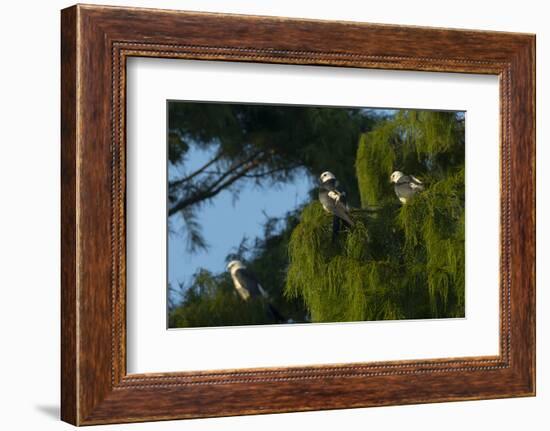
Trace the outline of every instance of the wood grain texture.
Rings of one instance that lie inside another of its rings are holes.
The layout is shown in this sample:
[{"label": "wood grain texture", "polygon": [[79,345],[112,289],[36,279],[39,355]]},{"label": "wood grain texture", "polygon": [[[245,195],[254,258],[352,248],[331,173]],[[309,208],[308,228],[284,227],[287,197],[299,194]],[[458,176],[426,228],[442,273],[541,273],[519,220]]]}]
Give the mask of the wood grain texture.
[{"label": "wood grain texture", "polygon": [[[535,40],[533,35],[322,21],[77,5],[62,12],[62,419],[76,425],[295,411],[533,395],[535,390],[535,200],[534,84]],[[300,367],[126,375],[125,324],[126,265],[125,256],[125,140],[126,58],[137,56],[212,60],[494,74],[500,76],[501,134],[501,303],[500,354],[496,357],[445,358],[428,360]]]}]

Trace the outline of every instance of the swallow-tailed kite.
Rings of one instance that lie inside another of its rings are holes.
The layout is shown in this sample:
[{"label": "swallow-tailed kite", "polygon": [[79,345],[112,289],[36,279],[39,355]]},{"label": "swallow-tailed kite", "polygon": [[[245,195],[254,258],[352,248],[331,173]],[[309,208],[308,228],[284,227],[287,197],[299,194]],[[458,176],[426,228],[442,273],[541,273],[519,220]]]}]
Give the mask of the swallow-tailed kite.
[{"label": "swallow-tailed kite", "polygon": [[345,222],[348,226],[352,226],[355,224],[349,215],[349,209],[346,202],[345,192],[338,190],[338,184],[335,176],[331,172],[327,171],[320,175],[319,199],[325,211],[332,214]]},{"label": "swallow-tailed kite", "polygon": [[251,298],[262,298],[266,301],[269,313],[276,320],[283,323],[285,320],[274,306],[269,301],[269,295],[263,288],[253,273],[239,260],[233,260],[228,263],[227,268],[231,275],[234,287],[237,292],[243,301],[247,301]]},{"label": "swallow-tailed kite", "polygon": [[411,175],[406,175],[399,171],[395,171],[390,175],[390,180],[394,185],[394,190],[401,203],[405,204],[409,198],[418,192],[425,190],[422,182],[415,177]]}]

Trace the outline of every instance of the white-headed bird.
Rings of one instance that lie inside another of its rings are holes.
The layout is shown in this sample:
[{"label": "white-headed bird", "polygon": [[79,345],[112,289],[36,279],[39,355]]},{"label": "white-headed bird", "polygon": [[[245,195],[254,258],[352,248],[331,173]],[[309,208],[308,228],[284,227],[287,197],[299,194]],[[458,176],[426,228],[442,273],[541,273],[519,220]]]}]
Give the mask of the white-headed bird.
[{"label": "white-headed bird", "polygon": [[348,226],[352,226],[355,224],[349,215],[349,209],[346,202],[345,192],[338,190],[338,183],[335,176],[331,172],[327,171],[320,175],[319,199],[325,211],[337,217],[345,222]]},{"label": "white-headed bird", "polygon": [[413,196],[417,193],[423,191],[424,189],[423,183],[418,179],[411,175],[406,175],[400,171],[396,171],[391,174],[390,178],[390,182],[394,184],[394,190],[401,203],[404,204]]},{"label": "white-headed bird", "polygon": [[235,290],[241,298],[245,302],[252,298],[261,298],[266,301],[269,314],[270,312],[271,317],[280,322],[284,322],[285,320],[274,306],[269,301],[269,295],[262,287],[255,275],[239,260],[233,260],[228,263],[227,268],[231,276]]}]

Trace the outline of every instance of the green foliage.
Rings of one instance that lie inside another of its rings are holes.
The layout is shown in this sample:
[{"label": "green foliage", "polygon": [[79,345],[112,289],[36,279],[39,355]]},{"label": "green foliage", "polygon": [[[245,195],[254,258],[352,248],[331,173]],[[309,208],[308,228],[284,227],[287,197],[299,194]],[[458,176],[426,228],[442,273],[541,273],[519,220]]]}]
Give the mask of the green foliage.
[{"label": "green foliage", "polygon": [[380,124],[368,133],[362,134],[359,140],[355,165],[355,172],[360,192],[362,206],[377,205],[393,199],[393,187],[389,182],[389,175],[395,170],[411,173],[418,177],[436,176],[440,179],[448,174],[448,169],[464,167],[464,122],[453,112],[445,112],[402,110],[394,117]]},{"label": "green foliage", "polygon": [[402,207],[397,218],[397,223],[405,234],[404,249],[408,261],[422,264],[425,268],[426,280],[431,308],[431,312],[436,316],[446,316],[453,317],[462,316],[464,312],[465,255],[464,248],[465,229],[464,194],[464,167],[433,185],[425,192],[415,197],[410,203]]},{"label": "green foliage", "polygon": [[290,261],[286,283],[286,295],[290,298],[302,298],[311,314],[311,321],[316,322],[323,322],[396,319],[405,317],[399,306],[399,278],[395,276],[400,270],[400,263],[388,256],[377,261],[371,249],[371,231],[366,227],[372,219],[357,214],[353,215],[355,225],[351,230],[341,231],[335,243],[331,241],[332,218],[324,211],[318,202],[313,202],[306,207],[302,213],[300,224],[295,229],[290,239],[289,246]]},{"label": "green foliage", "polygon": [[378,204],[381,196],[388,187],[388,179],[392,172],[396,157],[394,149],[390,143],[394,129],[390,123],[387,123],[383,126],[377,128],[368,135],[370,139],[368,139],[366,134],[361,135],[358,146],[355,166],[355,170],[359,186],[362,207]]},{"label": "green foliage", "polygon": [[310,312],[312,321],[337,321],[360,320],[365,310],[364,284],[362,263],[366,252],[367,232],[363,224],[358,224],[352,234],[340,237],[340,241],[332,247],[327,247],[331,242],[331,219],[324,211],[318,202],[313,202],[303,210],[300,224],[294,229],[289,244],[290,263],[286,283],[286,292],[289,298],[302,297]]},{"label": "green foliage", "polygon": [[[285,293],[289,298],[301,298],[310,312],[312,321],[318,322],[464,316],[464,231],[465,223],[464,200],[464,131],[462,121],[453,113],[421,111],[400,111],[395,117],[384,122],[368,134],[363,134],[359,140],[355,168],[363,208],[377,207],[375,211],[356,210],[352,212],[355,223],[353,228],[340,233],[336,242],[331,242],[331,218],[316,201],[305,208],[289,242],[289,265]],[[423,178],[427,189],[402,206],[397,199],[388,177],[394,169]]]}]

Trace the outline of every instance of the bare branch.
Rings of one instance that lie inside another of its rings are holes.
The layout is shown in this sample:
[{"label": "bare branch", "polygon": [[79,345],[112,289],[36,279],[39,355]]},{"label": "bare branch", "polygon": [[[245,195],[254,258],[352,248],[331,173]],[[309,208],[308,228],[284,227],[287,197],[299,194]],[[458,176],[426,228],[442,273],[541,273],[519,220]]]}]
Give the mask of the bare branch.
[{"label": "bare branch", "polygon": [[261,160],[266,156],[261,152],[256,152],[248,158],[236,164],[231,167],[223,174],[211,184],[207,188],[207,190],[211,190],[218,186],[221,183],[228,177],[243,167],[248,171],[252,169],[259,164],[260,160]]},{"label": "bare branch", "polygon": [[247,173],[256,168],[261,161],[266,158],[266,154],[262,152],[257,152],[246,159],[237,163],[230,168],[223,174],[219,176],[216,180],[200,189],[194,193],[192,193],[187,197],[181,200],[169,210],[168,215],[170,216],[183,209],[189,206],[208,199],[212,198],[239,179],[244,177]]},{"label": "bare branch", "polygon": [[299,167],[300,165],[296,164],[298,165],[279,167],[269,171],[260,172],[256,174],[246,174],[245,177],[248,178],[262,178],[266,176],[272,175],[278,172],[286,171],[290,171],[294,169]]},{"label": "bare branch", "polygon": [[218,161],[223,157],[223,153],[219,153],[219,154],[205,164],[197,170],[191,174],[181,179],[170,182],[170,187],[175,187],[180,185],[192,179],[198,175],[202,173],[209,167]]}]

